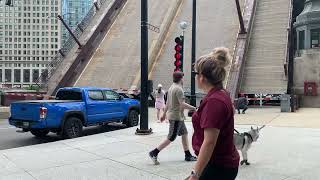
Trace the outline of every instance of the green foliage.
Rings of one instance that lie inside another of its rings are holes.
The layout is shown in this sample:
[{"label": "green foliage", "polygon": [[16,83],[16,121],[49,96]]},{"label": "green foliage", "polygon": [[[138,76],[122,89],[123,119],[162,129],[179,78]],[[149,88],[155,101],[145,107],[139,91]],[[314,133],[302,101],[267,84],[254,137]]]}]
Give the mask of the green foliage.
[{"label": "green foliage", "polygon": [[39,90],[40,92],[40,87],[37,85],[32,85],[24,89],[29,90],[33,90],[38,92]]}]

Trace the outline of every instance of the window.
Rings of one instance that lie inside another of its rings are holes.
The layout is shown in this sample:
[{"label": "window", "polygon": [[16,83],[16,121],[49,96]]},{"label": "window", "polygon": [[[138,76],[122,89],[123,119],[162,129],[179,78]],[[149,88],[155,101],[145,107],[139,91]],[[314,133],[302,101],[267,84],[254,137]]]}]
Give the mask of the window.
[{"label": "window", "polygon": [[60,90],[62,91],[58,91],[56,97],[57,100],[82,100],[82,93],[80,91],[70,90]]},{"label": "window", "polygon": [[106,97],[107,100],[115,100],[119,99],[119,94],[113,91],[109,90],[105,91],[104,92],[104,93]]},{"label": "window", "polygon": [[14,72],[14,82],[21,82],[21,70],[19,69],[15,69]]},{"label": "window", "polygon": [[104,100],[103,94],[102,91],[90,90],[92,91],[88,91],[89,98],[93,100]]},{"label": "window", "polygon": [[12,73],[11,69],[5,69],[5,82],[11,82],[11,77]]},{"label": "window", "polygon": [[320,46],[320,29],[312,29],[311,32],[311,48],[319,48]]},{"label": "window", "polygon": [[[36,82],[39,77],[39,70],[38,69],[34,69],[32,73],[34,74],[32,75],[32,80],[33,82]],[[34,64],[33,64],[34,65]],[[33,67],[34,67],[34,66]]]},{"label": "window", "polygon": [[[23,72],[23,82],[30,82],[30,70],[28,69],[24,69]],[[25,66],[27,64],[24,64],[24,68]]]}]

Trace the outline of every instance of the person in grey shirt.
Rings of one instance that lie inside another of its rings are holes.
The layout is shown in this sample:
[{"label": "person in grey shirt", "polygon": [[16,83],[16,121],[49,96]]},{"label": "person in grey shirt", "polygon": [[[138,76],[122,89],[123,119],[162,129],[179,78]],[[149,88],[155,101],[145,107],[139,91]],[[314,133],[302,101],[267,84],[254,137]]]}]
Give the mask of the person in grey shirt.
[{"label": "person in grey shirt", "polygon": [[196,157],[192,156],[189,150],[188,137],[188,132],[186,126],[184,122],[185,118],[184,113],[184,109],[196,110],[196,108],[186,103],[185,104],[184,92],[182,87],[183,81],[183,72],[173,72],[173,83],[169,89],[167,97],[167,101],[164,112],[160,120],[163,121],[167,118],[169,121],[169,132],[167,137],[158,147],[153,150],[149,152],[149,155],[154,164],[157,165],[159,164],[158,160],[158,156],[159,152],[165,148],[175,140],[177,136],[182,136],[182,143],[185,154],[185,161],[196,161],[197,159]]},{"label": "person in grey shirt", "polygon": [[242,114],[245,114],[245,112],[248,108],[248,101],[246,97],[245,98],[244,94],[241,94],[241,97],[238,98],[237,103],[236,109],[238,110],[238,114],[240,114],[240,110],[242,109]]}]

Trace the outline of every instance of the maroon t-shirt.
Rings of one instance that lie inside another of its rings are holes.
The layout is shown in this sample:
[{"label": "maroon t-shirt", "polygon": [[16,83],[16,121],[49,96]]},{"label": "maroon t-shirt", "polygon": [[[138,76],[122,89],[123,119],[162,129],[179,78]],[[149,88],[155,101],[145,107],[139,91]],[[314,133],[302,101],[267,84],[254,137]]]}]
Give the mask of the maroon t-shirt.
[{"label": "maroon t-shirt", "polygon": [[192,121],[194,129],[194,133],[192,139],[192,145],[196,155],[198,155],[202,144],[204,140],[204,128],[215,128],[220,130],[220,132],[213,154],[211,158],[211,162],[221,166],[231,168],[235,168],[239,166],[239,156],[238,152],[235,147],[233,140],[234,128],[234,111],[232,102],[230,97],[228,93],[224,90],[218,90],[212,89],[208,94],[202,101],[197,111],[193,114]]}]

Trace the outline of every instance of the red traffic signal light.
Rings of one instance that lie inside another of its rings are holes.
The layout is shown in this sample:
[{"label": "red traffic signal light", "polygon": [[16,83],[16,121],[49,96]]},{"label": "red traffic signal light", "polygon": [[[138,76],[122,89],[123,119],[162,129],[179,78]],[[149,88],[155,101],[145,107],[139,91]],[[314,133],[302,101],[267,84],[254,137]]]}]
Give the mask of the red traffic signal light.
[{"label": "red traffic signal light", "polygon": [[175,54],[175,58],[176,60],[180,60],[182,55],[178,52]]},{"label": "red traffic signal light", "polygon": [[176,60],[174,63],[176,67],[180,67],[181,65],[181,61],[180,60]]},{"label": "red traffic signal light", "polygon": [[179,53],[182,49],[182,46],[178,44],[178,45],[175,46],[175,51],[179,51]]}]

